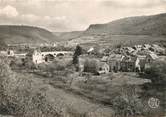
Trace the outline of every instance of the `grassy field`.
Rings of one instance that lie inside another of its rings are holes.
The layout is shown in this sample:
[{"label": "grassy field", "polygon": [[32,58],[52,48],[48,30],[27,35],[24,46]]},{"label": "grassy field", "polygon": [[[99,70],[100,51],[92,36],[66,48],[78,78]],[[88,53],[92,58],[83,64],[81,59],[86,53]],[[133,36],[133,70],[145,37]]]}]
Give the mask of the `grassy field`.
[{"label": "grassy field", "polygon": [[[155,115],[156,113],[152,112],[147,103],[148,100],[146,100],[139,98],[144,91],[141,88],[142,85],[146,83],[150,83],[150,80],[145,79],[141,79],[136,73],[111,73],[106,75],[98,76],[86,76],[80,77],[78,73],[76,73],[71,75],[71,77],[73,77],[71,85],[70,83],[69,76],[67,82],[64,82],[60,80],[62,78],[56,79],[58,78],[54,77],[48,81],[54,88],[58,88],[64,90],[68,93],[73,95],[77,97],[77,96],[83,99],[99,105],[103,105],[110,108],[114,110],[114,114],[116,111],[114,106],[122,103],[118,101],[115,105],[116,100],[120,97],[123,101],[123,97],[130,101],[126,103],[131,106],[133,109],[132,105],[138,111],[139,115],[145,116],[145,117],[149,115],[150,117],[154,114]],[[154,110],[159,113],[157,115],[162,112],[161,108]],[[118,113],[120,111],[118,110],[117,110]],[[133,110],[131,109],[131,111],[135,111]]]},{"label": "grassy field", "polygon": [[[106,75],[96,76],[81,76],[80,77],[78,73],[75,74],[70,76],[74,78],[71,84],[67,82],[63,83],[59,80],[55,78],[54,77],[51,81],[50,79],[49,82],[53,87],[62,89],[69,93],[73,95],[78,96],[93,103],[106,106],[107,107],[111,108],[116,112],[120,112],[120,111],[115,109],[118,109],[114,107],[118,106],[116,105],[123,106],[120,104],[125,103],[122,105],[126,105],[126,104],[130,107],[131,111],[135,111],[136,109],[137,114],[133,116],[135,117],[138,113],[139,117],[142,115],[144,117],[160,117],[160,113],[161,115],[163,114],[163,110],[162,106],[158,108],[154,109],[151,109],[148,105],[148,99],[152,96],[146,96],[146,98],[145,99],[143,95],[151,90],[143,90],[142,87],[145,84],[151,83],[151,81],[147,79],[143,79],[136,73],[111,73]],[[128,102],[123,102],[125,98],[125,101],[127,98]],[[123,111],[129,111],[124,109],[127,107],[121,107],[125,110]],[[152,91],[153,93],[156,91]],[[131,110],[134,108],[135,110]],[[123,113],[125,112],[121,112],[121,114]],[[71,81],[70,79],[69,82]]]}]

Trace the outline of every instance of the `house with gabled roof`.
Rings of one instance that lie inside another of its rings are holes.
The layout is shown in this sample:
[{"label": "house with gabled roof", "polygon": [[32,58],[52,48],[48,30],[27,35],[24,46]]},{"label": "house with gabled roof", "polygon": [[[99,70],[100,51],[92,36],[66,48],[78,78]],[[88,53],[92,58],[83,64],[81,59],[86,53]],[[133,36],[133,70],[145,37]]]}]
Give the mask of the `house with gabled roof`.
[{"label": "house with gabled roof", "polygon": [[121,71],[126,72],[130,72],[139,71],[140,69],[139,63],[139,59],[137,57],[133,56],[125,56],[121,62]]},{"label": "house with gabled roof", "polygon": [[151,64],[159,58],[155,53],[151,53],[147,55],[146,54],[146,58],[145,69],[149,68]]},{"label": "house with gabled roof", "polygon": [[120,70],[121,68],[121,61],[123,60],[124,56],[125,55],[117,54],[111,54],[108,58],[107,64],[110,66],[110,71],[115,71],[116,72]]}]

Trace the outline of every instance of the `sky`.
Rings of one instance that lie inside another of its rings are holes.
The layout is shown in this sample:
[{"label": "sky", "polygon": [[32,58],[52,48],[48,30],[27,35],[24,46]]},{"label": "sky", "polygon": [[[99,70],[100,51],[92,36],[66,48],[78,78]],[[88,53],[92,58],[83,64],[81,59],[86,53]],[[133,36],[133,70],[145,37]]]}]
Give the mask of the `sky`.
[{"label": "sky", "polygon": [[72,31],[83,30],[87,29],[90,24],[94,24],[98,23],[100,24],[110,22],[114,20],[126,17],[136,16],[149,15],[157,14],[162,13],[166,13],[166,0],[0,0],[0,25],[27,25],[36,26],[48,29],[48,30],[57,32]]}]

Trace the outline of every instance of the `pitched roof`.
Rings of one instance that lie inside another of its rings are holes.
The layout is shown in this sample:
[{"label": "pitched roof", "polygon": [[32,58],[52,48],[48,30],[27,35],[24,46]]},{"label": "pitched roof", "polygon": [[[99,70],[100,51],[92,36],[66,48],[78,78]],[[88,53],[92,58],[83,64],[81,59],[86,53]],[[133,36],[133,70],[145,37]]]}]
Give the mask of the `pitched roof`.
[{"label": "pitched roof", "polygon": [[101,61],[106,62],[108,60],[108,56],[103,56],[101,59]]},{"label": "pitched roof", "polygon": [[151,53],[149,54],[151,58],[155,60],[156,59],[158,59],[158,57],[155,53]]},{"label": "pitched roof", "polygon": [[86,52],[90,52],[94,51],[94,48],[92,47]]},{"label": "pitched roof", "polygon": [[137,59],[137,57],[127,56],[125,56],[122,61],[125,62],[135,62]]},{"label": "pitched roof", "polygon": [[124,56],[120,54],[111,54],[108,58],[108,60],[121,61],[122,61],[122,60]]},{"label": "pitched roof", "polygon": [[146,56],[144,55],[137,55],[137,58],[141,60],[147,59],[146,58]]}]

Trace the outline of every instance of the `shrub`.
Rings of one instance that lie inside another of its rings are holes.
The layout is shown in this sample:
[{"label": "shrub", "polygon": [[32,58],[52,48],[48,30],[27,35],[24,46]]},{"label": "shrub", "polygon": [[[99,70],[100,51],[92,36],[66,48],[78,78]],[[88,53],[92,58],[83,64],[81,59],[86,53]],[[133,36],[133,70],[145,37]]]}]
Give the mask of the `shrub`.
[{"label": "shrub", "polygon": [[160,104],[159,108],[157,108],[159,112],[155,112],[155,114],[161,114],[165,111],[163,111],[165,107],[165,94],[163,92],[165,91],[166,85],[165,86],[166,82],[166,62],[162,61],[157,61],[153,63],[152,63],[150,68],[145,70],[145,72],[139,76],[141,76],[143,78],[149,79],[153,82],[146,84],[144,84],[142,88],[143,90],[141,97],[149,98],[152,97],[158,98],[160,100]]},{"label": "shrub", "polygon": [[98,71],[98,66],[97,61],[93,60],[89,60],[87,59],[84,64],[84,72],[88,72],[96,74]]},{"label": "shrub", "polygon": [[29,70],[33,70],[36,69],[36,65],[30,60],[26,60],[24,63],[26,68],[31,69]]},{"label": "shrub", "polygon": [[42,63],[38,65],[38,69],[39,69],[46,72],[54,73],[54,71],[61,71],[65,70],[65,66],[64,63],[59,63],[58,62],[49,64]]},{"label": "shrub", "polygon": [[6,113],[4,114],[16,115],[14,116],[33,117],[61,117],[61,113],[52,103],[48,102],[46,95],[46,91],[48,87],[43,87],[39,85],[41,81],[35,81],[31,75],[19,74],[12,71],[9,66],[9,62],[7,59],[1,58],[0,61],[0,111]]},{"label": "shrub", "polygon": [[57,64],[56,65],[56,69],[57,71],[61,71],[65,70],[65,65],[59,63]]},{"label": "shrub", "polygon": [[112,101],[112,106],[115,112],[115,115],[119,117],[134,117],[138,115],[140,116],[144,114],[145,114],[145,112],[147,108],[143,105],[142,100],[137,96],[139,95],[135,92],[135,88],[134,87],[126,86],[122,86],[122,90],[119,95],[116,96]]},{"label": "shrub", "polygon": [[158,84],[163,85],[161,84],[165,85],[166,81],[166,71],[165,73],[166,69],[166,62],[159,61],[155,61],[157,62],[152,63],[151,67],[145,70],[145,73],[142,75],[146,78],[151,79],[153,84]]}]

